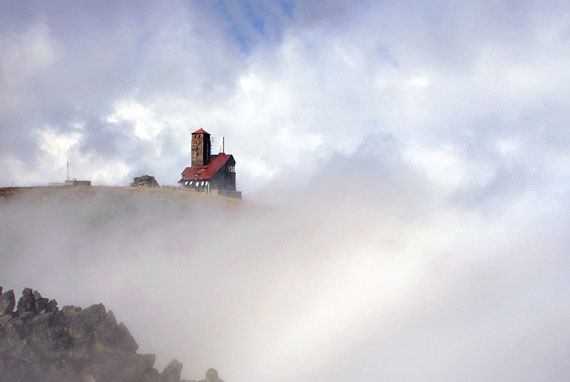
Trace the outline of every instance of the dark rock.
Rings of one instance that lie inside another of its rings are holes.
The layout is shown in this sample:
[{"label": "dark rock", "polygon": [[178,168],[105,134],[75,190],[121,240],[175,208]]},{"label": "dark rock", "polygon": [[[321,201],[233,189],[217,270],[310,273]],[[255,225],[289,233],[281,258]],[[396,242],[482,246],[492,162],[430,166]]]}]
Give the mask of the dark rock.
[{"label": "dark rock", "polygon": [[[33,291],[33,293],[32,294],[35,300],[38,300],[42,298],[41,294],[37,291]],[[25,288],[28,289],[30,288]]]},{"label": "dark rock", "polygon": [[160,377],[160,382],[180,382],[180,376],[183,365],[178,360],[172,360],[163,371]]},{"label": "dark rock", "polygon": [[15,296],[13,290],[10,290],[0,295],[0,316],[1,316],[12,313],[14,309],[15,305]]},{"label": "dark rock", "polygon": [[52,299],[53,300],[49,300],[46,307],[46,312],[54,312],[58,310],[58,304],[56,300]]},{"label": "dark rock", "polygon": [[33,317],[34,316],[34,312],[30,311],[19,311],[18,313],[18,317],[22,319],[28,319]]},{"label": "dark rock", "polygon": [[47,305],[49,301],[49,299],[45,298],[40,298],[35,300],[35,308],[36,312],[41,313],[46,311]]},{"label": "dark rock", "polygon": [[[19,303],[17,312],[13,312],[15,301],[13,290],[0,294],[0,306],[4,314],[0,315],[0,381],[17,382],[160,382],[160,373],[154,368],[155,356],[151,354],[136,354],[138,345],[124,324],[118,323],[113,313],[107,312],[103,304],[93,305],[85,309],[73,306],[66,306],[58,310],[56,301],[43,298],[39,292],[26,288]],[[166,380],[179,382],[181,363],[172,363],[166,370]]]},{"label": "dark rock", "polygon": [[144,354],[143,357],[144,357],[145,365],[146,369],[148,370],[153,368],[156,359],[156,355],[152,354]]},{"label": "dark rock", "polygon": [[160,376],[159,372],[156,369],[152,369],[144,372],[140,380],[140,382],[160,382]]},{"label": "dark rock", "polygon": [[68,313],[67,318],[69,318],[69,332],[73,339],[78,340],[88,338],[92,335],[97,327],[106,317],[106,312],[105,307],[101,304],[93,305],[83,310],[76,311],[70,310],[66,310],[64,314]]},{"label": "dark rock", "polygon": [[17,306],[17,311],[20,312],[35,312],[35,299],[32,290],[29,288],[25,288],[22,293],[22,297],[19,300]]},{"label": "dark rock", "polygon": [[[56,301],[42,297],[39,292],[26,288],[18,304],[18,309],[14,313],[15,299],[13,290],[3,293],[0,286],[0,359],[0,382],[181,382],[180,377],[183,365],[175,359],[160,374],[154,367],[156,356],[149,354],[137,354],[138,345],[124,324],[118,323],[112,311],[107,311],[102,304],[93,305],[85,309],[74,306],[65,306],[59,311]],[[200,382],[223,382],[215,369],[209,369],[206,373],[206,379]]]},{"label": "dark rock", "polygon": [[12,319],[12,315],[11,314],[8,314],[0,316],[0,327],[5,325]]},{"label": "dark rock", "polygon": [[144,176],[136,177],[134,178],[132,184],[131,182],[131,186],[136,187],[159,187],[158,183],[154,177],[149,175],[142,175]]},{"label": "dark rock", "polygon": [[205,374],[205,379],[198,382],[224,382],[219,377],[216,369],[211,368],[207,370]]},{"label": "dark rock", "polygon": [[97,348],[101,351],[107,351],[110,349],[115,349],[127,353],[135,353],[138,348],[138,345],[126,327],[123,323],[118,324],[112,311],[110,311],[105,318],[98,326],[94,332],[94,335]]}]

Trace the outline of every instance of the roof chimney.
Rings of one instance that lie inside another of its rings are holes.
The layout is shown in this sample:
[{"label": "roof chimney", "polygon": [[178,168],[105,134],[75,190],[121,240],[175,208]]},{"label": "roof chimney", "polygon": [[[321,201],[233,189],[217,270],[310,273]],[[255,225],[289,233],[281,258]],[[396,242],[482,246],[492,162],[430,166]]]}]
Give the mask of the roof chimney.
[{"label": "roof chimney", "polygon": [[225,153],[224,140],[226,138],[222,137],[220,139],[220,153],[223,154]]}]

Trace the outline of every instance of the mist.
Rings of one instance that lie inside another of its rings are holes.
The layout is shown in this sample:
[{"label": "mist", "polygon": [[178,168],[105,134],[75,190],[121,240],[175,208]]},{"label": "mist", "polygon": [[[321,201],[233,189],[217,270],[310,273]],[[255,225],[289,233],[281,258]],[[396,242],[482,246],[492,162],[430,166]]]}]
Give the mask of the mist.
[{"label": "mist", "polygon": [[31,287],[65,305],[87,306],[101,302],[126,324],[143,351],[156,354],[159,369],[175,358],[184,363],[183,378],[201,378],[205,369],[215,367],[226,382],[291,381],[556,381],[569,379],[570,325],[570,205],[570,108],[570,6],[568,2],[434,1],[195,1],[47,1],[0,1],[0,186],[41,186],[64,180],[68,161],[72,178],[91,180],[95,186],[128,185],[136,175],[153,174],[161,185],[174,185],[190,160],[190,132],[202,127],[216,138],[226,136],[226,150],[236,158],[238,190],[243,191],[244,202],[208,197],[173,197],[167,192],[128,192],[103,186],[95,192],[25,193],[0,202],[0,285],[9,290]]},{"label": "mist", "polygon": [[371,160],[353,172],[345,171],[355,163],[364,163],[359,156],[334,158],[335,173],[327,165],[303,186],[292,188],[276,184],[245,202],[205,197],[182,199],[137,192],[122,196],[102,190],[88,197],[66,193],[42,198],[23,196],[1,204],[0,249],[2,264],[0,274],[3,286],[18,289],[29,286],[57,299],[61,306],[69,304],[84,306],[102,302],[128,327],[144,352],[157,353],[159,367],[175,357],[184,363],[183,377],[198,378],[208,367],[216,367],[226,381],[347,381],[412,380],[416,381],[563,380],[570,372],[568,364],[570,295],[568,219],[567,193],[559,196],[544,192],[526,193],[490,210],[487,203],[460,203],[458,194],[445,195],[411,166],[398,159],[398,150],[387,144],[380,156],[363,155]]}]

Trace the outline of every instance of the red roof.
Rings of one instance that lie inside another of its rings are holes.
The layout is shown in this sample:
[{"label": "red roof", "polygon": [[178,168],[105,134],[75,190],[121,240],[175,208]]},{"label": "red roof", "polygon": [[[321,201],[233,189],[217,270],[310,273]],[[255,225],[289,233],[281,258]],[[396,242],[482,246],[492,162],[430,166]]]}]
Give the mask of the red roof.
[{"label": "red roof", "polygon": [[182,173],[182,179],[208,179],[215,175],[219,170],[232,156],[228,154],[220,154],[216,155],[213,155],[211,160],[208,164],[197,167],[186,167]]},{"label": "red roof", "polygon": [[192,133],[193,134],[210,134],[208,133],[204,130],[201,128],[200,129]]}]

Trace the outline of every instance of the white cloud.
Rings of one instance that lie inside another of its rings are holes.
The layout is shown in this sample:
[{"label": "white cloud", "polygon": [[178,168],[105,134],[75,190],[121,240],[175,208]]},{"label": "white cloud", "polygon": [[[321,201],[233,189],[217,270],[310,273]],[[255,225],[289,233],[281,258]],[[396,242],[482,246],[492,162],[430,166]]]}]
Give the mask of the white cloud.
[{"label": "white cloud", "polygon": [[411,84],[419,88],[424,88],[429,86],[430,84],[430,80],[426,77],[421,76],[411,77],[410,82]]},{"label": "white cloud", "polygon": [[[88,123],[84,150],[100,149],[90,143],[104,133],[114,154],[129,168],[119,182],[126,183],[132,172],[147,169],[165,183],[176,183],[181,168],[187,164],[189,132],[202,126],[216,137],[224,136],[238,163],[238,178],[246,191],[259,190],[279,176],[309,176],[337,152],[350,156],[373,135],[390,134],[411,153],[416,145],[437,153],[440,146],[452,147],[464,165],[442,153],[430,167],[441,167],[451,171],[447,187],[461,186],[466,178],[477,174],[479,185],[489,179],[492,158],[480,161],[484,151],[493,149],[499,137],[514,136],[522,143],[535,127],[524,115],[547,99],[549,108],[564,103],[562,99],[570,90],[561,77],[568,51],[562,48],[558,15],[545,12],[522,34],[509,33],[510,24],[498,25],[486,12],[503,12],[501,7],[460,7],[448,14],[442,13],[438,22],[449,29],[436,29],[429,21],[432,9],[407,5],[357,4],[342,17],[330,8],[337,24],[291,20],[277,39],[254,38],[247,54],[237,53],[229,43],[230,39],[216,23],[203,24],[197,10],[190,7],[176,13],[176,5],[168,5],[153,14],[168,21],[167,26],[155,29],[159,24],[151,24],[145,29],[129,25],[124,36],[103,28],[102,32],[126,47],[130,38],[137,47],[134,56],[124,55],[130,66],[128,80],[115,86],[110,83],[103,94],[111,95],[105,107],[94,115],[81,115],[86,103],[72,100],[74,119],[99,120],[99,124]],[[59,62],[64,64],[81,42],[82,29],[68,51],[64,51],[66,37],[44,27],[40,46],[57,46]],[[543,39],[538,33],[548,24],[557,25],[557,38]],[[492,33],[504,34],[504,39],[493,39],[475,32],[484,26]],[[47,115],[44,123],[71,127],[72,121],[50,121]],[[122,72],[122,61],[115,67],[104,61],[105,70]],[[88,90],[91,78],[82,79],[80,70],[76,76]],[[552,112],[534,109],[536,120]],[[299,16],[308,12],[307,6],[297,5],[296,11]],[[467,14],[481,23],[460,23]],[[243,23],[248,19],[235,16],[239,9],[232,8],[233,18]],[[206,12],[204,17],[217,21],[215,14]],[[278,6],[266,8],[269,13],[278,12]],[[52,49],[30,49],[29,54]],[[45,173],[37,167],[37,178]],[[442,3],[435,9],[446,9]]]},{"label": "white cloud", "polygon": [[115,106],[115,110],[112,115],[107,116],[106,121],[112,124],[115,124],[123,122],[129,122],[133,124],[133,129],[134,137],[147,141],[151,141],[157,137],[162,131],[164,128],[164,124],[153,112],[152,107],[146,107],[134,101],[121,101]]}]

